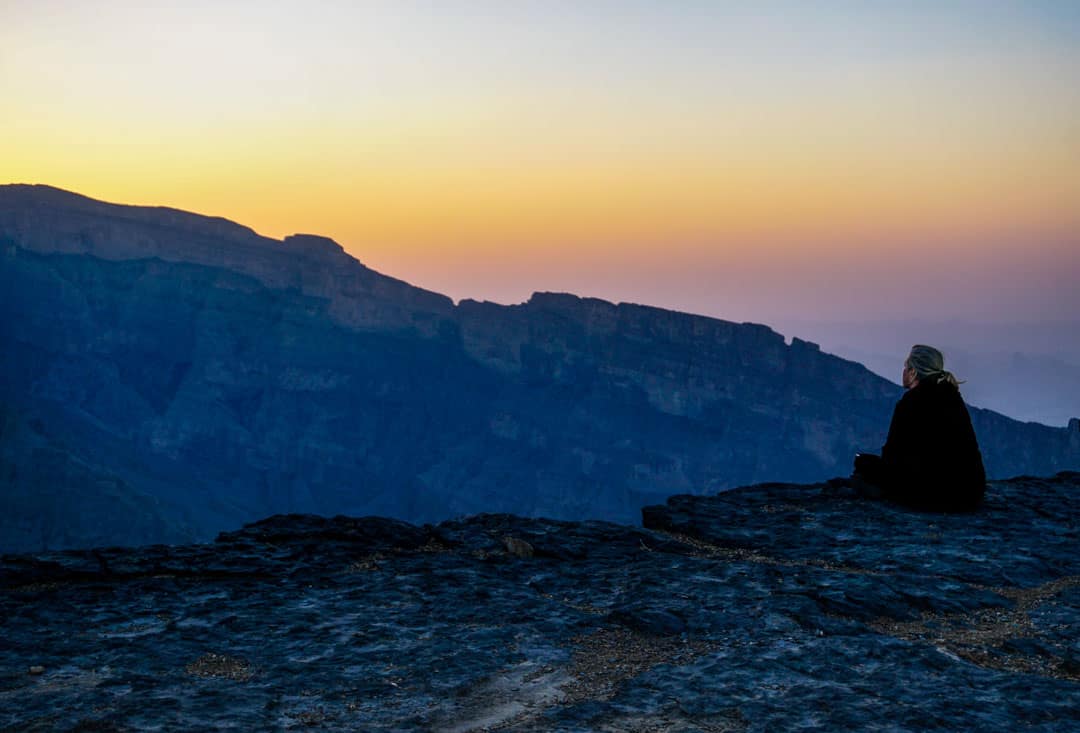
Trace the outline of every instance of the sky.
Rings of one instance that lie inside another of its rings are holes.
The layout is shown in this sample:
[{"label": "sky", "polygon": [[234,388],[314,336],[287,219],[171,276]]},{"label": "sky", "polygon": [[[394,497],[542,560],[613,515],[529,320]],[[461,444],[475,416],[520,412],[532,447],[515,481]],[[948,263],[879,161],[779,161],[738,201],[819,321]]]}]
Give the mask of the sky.
[{"label": "sky", "polygon": [[453,297],[520,303],[535,291],[564,291],[755,322],[935,319],[1016,322],[1074,321],[1080,301],[1080,2],[709,2],[692,0],[548,2],[161,2],[0,0],[0,182],[46,183],[112,202],[169,206],[226,217],[278,238],[298,231],[331,236],[369,267]]}]

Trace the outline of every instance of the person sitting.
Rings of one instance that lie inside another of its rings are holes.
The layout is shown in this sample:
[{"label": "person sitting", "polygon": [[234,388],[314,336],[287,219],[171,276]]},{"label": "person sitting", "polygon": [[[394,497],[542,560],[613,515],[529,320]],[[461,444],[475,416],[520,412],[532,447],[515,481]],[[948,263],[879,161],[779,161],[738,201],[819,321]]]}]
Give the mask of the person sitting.
[{"label": "person sitting", "polygon": [[969,511],[977,508],[984,495],[986,478],[982,457],[967,408],[961,396],[956,378],[944,368],[944,357],[938,349],[924,345],[914,345],[904,364],[901,380],[906,392],[895,407],[887,438],[880,455],[856,454],[853,478],[858,489],[866,495],[888,499],[918,509],[932,511]]}]

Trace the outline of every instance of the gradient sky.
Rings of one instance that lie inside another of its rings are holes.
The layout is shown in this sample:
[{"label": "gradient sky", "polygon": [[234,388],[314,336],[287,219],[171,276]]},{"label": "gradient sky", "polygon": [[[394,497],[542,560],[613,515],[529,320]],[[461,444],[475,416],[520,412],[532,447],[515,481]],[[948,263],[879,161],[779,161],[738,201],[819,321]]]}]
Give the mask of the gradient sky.
[{"label": "gradient sky", "polygon": [[276,238],[298,231],[331,235],[368,266],[452,296],[519,302],[535,290],[564,290],[616,300],[642,302],[739,320],[902,318],[1062,320],[1080,311],[1080,3],[1070,2],[515,2],[159,2],[0,0],[0,182],[43,182],[113,202],[164,205],[228,217]]}]

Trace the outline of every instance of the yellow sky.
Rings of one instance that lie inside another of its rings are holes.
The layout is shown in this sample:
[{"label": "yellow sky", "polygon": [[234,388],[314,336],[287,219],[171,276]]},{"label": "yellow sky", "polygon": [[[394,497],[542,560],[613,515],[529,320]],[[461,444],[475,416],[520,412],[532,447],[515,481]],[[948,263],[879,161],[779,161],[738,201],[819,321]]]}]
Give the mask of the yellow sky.
[{"label": "yellow sky", "polygon": [[1048,257],[1080,239],[1080,69],[1070,13],[1048,19],[1021,11],[932,13],[862,18],[841,3],[822,13],[775,5],[800,16],[800,32],[771,14],[733,17],[674,2],[669,10],[545,12],[539,7],[474,15],[381,4],[276,5],[265,15],[248,6],[171,8],[110,2],[92,8],[47,2],[0,5],[7,23],[0,32],[0,182],[42,182],[112,201],[164,205],[228,217],[274,237],[301,231],[330,235],[370,266],[452,295],[520,299],[533,290],[566,284],[589,287],[581,272],[604,266],[626,271],[595,282],[603,294],[641,300],[631,286],[661,268],[677,294],[680,274],[744,267],[755,274],[790,265],[777,278],[792,281],[801,262],[889,261],[903,253],[938,254],[951,262],[999,253],[1002,264],[1032,246]]}]

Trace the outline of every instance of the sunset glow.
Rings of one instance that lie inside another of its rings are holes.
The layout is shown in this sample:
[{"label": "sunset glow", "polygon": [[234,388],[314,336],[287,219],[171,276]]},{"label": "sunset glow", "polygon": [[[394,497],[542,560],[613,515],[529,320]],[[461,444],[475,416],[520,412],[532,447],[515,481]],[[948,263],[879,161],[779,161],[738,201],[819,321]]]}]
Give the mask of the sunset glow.
[{"label": "sunset glow", "polygon": [[869,3],[765,3],[747,11],[734,3],[448,3],[426,8],[408,3],[187,3],[0,2],[0,182],[43,182],[109,201],[169,206],[227,217],[276,238],[298,231],[326,234],[372,268],[451,295],[517,302],[536,290],[565,290],[749,320],[811,314],[926,315],[932,307],[968,317],[1063,318],[1080,309],[1075,283],[1080,276],[1080,14],[1073,3],[914,3],[914,10]]}]

